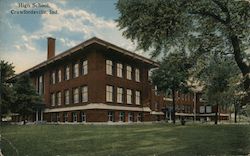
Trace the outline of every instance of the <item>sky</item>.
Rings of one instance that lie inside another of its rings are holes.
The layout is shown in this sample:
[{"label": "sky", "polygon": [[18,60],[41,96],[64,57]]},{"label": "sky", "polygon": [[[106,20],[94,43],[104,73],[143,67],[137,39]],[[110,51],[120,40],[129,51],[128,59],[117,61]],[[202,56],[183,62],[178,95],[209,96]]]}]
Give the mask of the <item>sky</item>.
[{"label": "sky", "polygon": [[[148,54],[141,51],[135,51],[136,47],[136,44],[122,36],[122,31],[117,27],[117,23],[115,21],[119,16],[119,14],[115,7],[116,0],[39,0],[0,0],[0,45],[0,59],[13,63],[16,73],[19,73],[47,59],[47,37],[51,37],[56,38],[56,55],[90,38],[95,36],[124,48],[133,52],[135,52],[148,57]],[[56,9],[58,14],[27,14],[23,15],[17,14],[12,14],[11,10],[17,11],[26,10],[45,10],[47,11]],[[48,4],[50,8],[32,8],[33,3]],[[24,8],[19,6],[19,3],[25,4],[29,4],[31,7]]]}]

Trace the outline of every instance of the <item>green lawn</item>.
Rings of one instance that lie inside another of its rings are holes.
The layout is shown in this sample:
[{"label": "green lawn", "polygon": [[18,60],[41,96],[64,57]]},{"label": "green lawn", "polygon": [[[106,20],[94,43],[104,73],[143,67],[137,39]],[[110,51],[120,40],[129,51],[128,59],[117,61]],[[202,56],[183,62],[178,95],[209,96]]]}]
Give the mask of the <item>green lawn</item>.
[{"label": "green lawn", "polygon": [[62,156],[66,155],[77,156],[88,155],[86,156],[97,155],[102,155],[106,156],[111,155],[115,156],[124,155],[134,155],[138,156],[155,155],[211,155],[247,155],[250,151],[250,125],[200,125],[174,126],[170,124],[149,124],[145,125],[77,125],[33,125],[19,126],[15,125],[11,126],[1,126],[1,132],[3,137],[2,144],[2,151],[5,156],[13,156],[17,155],[13,147],[15,147],[20,155],[37,156],[47,156],[51,155],[56,156]]}]

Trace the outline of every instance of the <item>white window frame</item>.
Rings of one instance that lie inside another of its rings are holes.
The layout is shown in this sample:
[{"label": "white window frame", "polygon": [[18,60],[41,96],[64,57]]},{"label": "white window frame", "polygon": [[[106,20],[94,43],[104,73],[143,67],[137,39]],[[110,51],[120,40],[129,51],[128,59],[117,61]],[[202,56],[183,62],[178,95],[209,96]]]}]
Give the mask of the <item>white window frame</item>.
[{"label": "white window frame", "polygon": [[87,102],[88,100],[88,86],[83,86],[81,89],[81,98],[82,102]]},{"label": "white window frame", "polygon": [[57,105],[60,106],[61,104],[61,92],[57,92]]},{"label": "white window frame", "polygon": [[137,67],[135,70],[135,80],[136,82],[140,82],[140,71]]},{"label": "white window frame", "polygon": [[110,60],[106,60],[106,74],[109,75],[113,75],[113,62]]},{"label": "white window frame", "polygon": [[132,80],[132,67],[130,66],[126,66],[126,77],[128,80]]},{"label": "white window frame", "polygon": [[135,97],[135,101],[136,105],[140,105],[141,103],[141,92],[140,91],[136,91],[135,95],[136,93]]},{"label": "white window frame", "polygon": [[117,103],[123,103],[123,93],[124,95],[123,91],[124,92],[123,88],[117,87]]},{"label": "white window frame", "polygon": [[73,112],[72,116],[72,120],[73,122],[77,122],[78,115],[77,112]]},{"label": "white window frame", "polygon": [[106,85],[106,102],[113,102],[113,91],[114,93],[113,89],[114,91],[113,86],[107,85]]},{"label": "white window frame", "polygon": [[52,84],[55,84],[56,82],[55,72],[53,71],[51,76],[52,80]]},{"label": "white window frame", "polygon": [[59,68],[58,73],[58,82],[61,82],[62,80],[61,74],[61,70]]},{"label": "white window frame", "polygon": [[73,103],[75,104],[79,103],[79,88],[74,88],[73,91]]},{"label": "white window frame", "polygon": [[87,75],[88,73],[88,61],[86,60],[84,60],[82,64],[82,75]]},{"label": "white window frame", "polygon": [[73,75],[74,79],[75,78],[79,76],[79,65],[80,64],[76,63],[74,64]]},{"label": "white window frame", "polygon": [[[125,112],[119,112],[119,122],[125,122]],[[122,121],[122,119],[123,119],[123,120]]]},{"label": "white window frame", "polygon": [[[86,122],[86,113],[85,112],[81,112],[80,116],[81,114],[81,122]],[[84,120],[83,121],[83,119],[84,119]]]},{"label": "white window frame", "polygon": [[127,96],[126,94],[127,99],[126,97],[127,103],[128,104],[132,104],[132,90],[131,89],[127,89],[126,92]]},{"label": "white window frame", "polygon": [[117,77],[118,77],[122,78],[123,76],[123,65],[121,63],[117,63]]},{"label": "white window frame", "polygon": [[51,106],[55,106],[55,93],[52,93],[51,96]]},{"label": "white window frame", "polygon": [[70,99],[69,90],[65,90],[65,102],[64,100],[66,106],[67,105],[70,103]]},{"label": "white window frame", "polygon": [[114,112],[112,111],[108,111],[108,122],[114,122]]},{"label": "white window frame", "polygon": [[70,78],[70,70],[69,66],[66,66],[65,73],[65,80],[69,80]]}]

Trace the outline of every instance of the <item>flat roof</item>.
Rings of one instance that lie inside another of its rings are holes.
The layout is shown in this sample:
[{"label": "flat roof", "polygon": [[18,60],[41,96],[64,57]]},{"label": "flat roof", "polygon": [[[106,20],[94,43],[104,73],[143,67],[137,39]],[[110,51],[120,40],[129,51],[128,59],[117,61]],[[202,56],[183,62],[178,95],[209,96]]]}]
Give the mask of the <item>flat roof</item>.
[{"label": "flat roof", "polygon": [[52,63],[65,57],[79,50],[92,44],[97,44],[121,53],[121,54],[126,55],[133,58],[141,61],[152,66],[153,67],[158,67],[159,65],[158,63],[150,59],[137,54],[115,45],[109,42],[103,40],[96,37],[93,37],[63,52],[35,66],[20,73],[11,78],[11,79],[24,74],[32,72],[41,68]]}]

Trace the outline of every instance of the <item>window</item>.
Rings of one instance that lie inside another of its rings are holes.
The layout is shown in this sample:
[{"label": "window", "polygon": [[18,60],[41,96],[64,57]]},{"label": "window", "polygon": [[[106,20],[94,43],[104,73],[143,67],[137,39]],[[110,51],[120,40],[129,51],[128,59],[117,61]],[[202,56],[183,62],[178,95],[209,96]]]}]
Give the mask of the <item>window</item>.
[{"label": "window", "polygon": [[73,91],[73,102],[74,104],[79,103],[79,89],[77,88],[76,87]]},{"label": "window", "polygon": [[141,94],[140,91],[136,91],[136,96],[135,103],[138,105],[140,105],[141,101],[139,100],[141,99],[140,94]]},{"label": "window", "polygon": [[57,105],[60,106],[61,104],[61,92],[58,92],[57,95]]},{"label": "window", "polygon": [[132,90],[131,89],[127,89],[127,104],[132,104]]},{"label": "window", "polygon": [[108,114],[108,121],[113,122],[114,122],[114,112],[113,111],[109,111]]},{"label": "window", "polygon": [[125,112],[120,112],[119,115],[119,121],[121,122],[125,122]]},{"label": "window", "polygon": [[65,80],[69,80],[70,76],[70,70],[69,66],[66,66],[65,71]]},{"label": "window", "polygon": [[127,66],[126,69],[126,73],[127,79],[132,80],[132,67],[131,66]]},{"label": "window", "polygon": [[51,96],[51,106],[55,106],[55,93],[52,93]]},{"label": "window", "polygon": [[139,69],[135,69],[135,80],[136,82],[140,82],[140,73]]},{"label": "window", "polygon": [[43,76],[39,76],[38,80],[39,78],[38,82],[39,80],[38,88],[38,92],[40,95],[44,93],[44,89]]},{"label": "window", "polygon": [[205,107],[204,106],[200,106],[200,113],[205,113]]},{"label": "window", "polygon": [[122,79],[123,75],[123,65],[119,63],[117,65],[117,77],[121,77]]},{"label": "window", "polygon": [[73,122],[77,122],[77,112],[73,112]]},{"label": "window", "polygon": [[60,114],[58,113],[56,113],[56,122],[60,122]]},{"label": "window", "polygon": [[141,122],[142,120],[142,113],[138,113],[137,116],[137,122]]},{"label": "window", "polygon": [[66,111],[64,114],[64,122],[67,122],[68,120],[68,113]]},{"label": "window", "polygon": [[206,106],[206,113],[212,113],[212,107],[210,106]]},{"label": "window", "polygon": [[113,102],[113,86],[108,86],[107,84],[106,89],[106,101],[109,102]]},{"label": "window", "polygon": [[75,78],[79,76],[79,66],[77,62],[76,64],[74,64],[73,77]]},{"label": "window", "polygon": [[61,80],[61,70],[58,70],[58,82],[61,82],[62,78]]},{"label": "window", "polygon": [[85,112],[81,112],[81,122],[86,122],[86,116]]},{"label": "window", "polygon": [[123,103],[123,88],[119,88],[118,86],[117,91],[117,103]]},{"label": "window", "polygon": [[51,83],[54,84],[55,84],[56,80],[55,79],[55,72],[52,72],[51,77]]},{"label": "window", "polygon": [[132,112],[129,112],[128,115],[128,122],[133,122],[133,117],[134,119],[133,115],[134,116]]},{"label": "window", "polygon": [[106,74],[109,75],[113,75],[113,64],[111,60],[106,60]]},{"label": "window", "polygon": [[81,96],[82,102],[87,102],[88,100],[88,87],[87,86],[83,86],[81,91],[82,95]]},{"label": "window", "polygon": [[65,93],[65,103],[66,105],[69,104],[69,90],[66,90]]},{"label": "window", "polygon": [[82,67],[82,75],[86,75],[88,72],[88,61],[86,59],[84,62],[83,60]]}]

